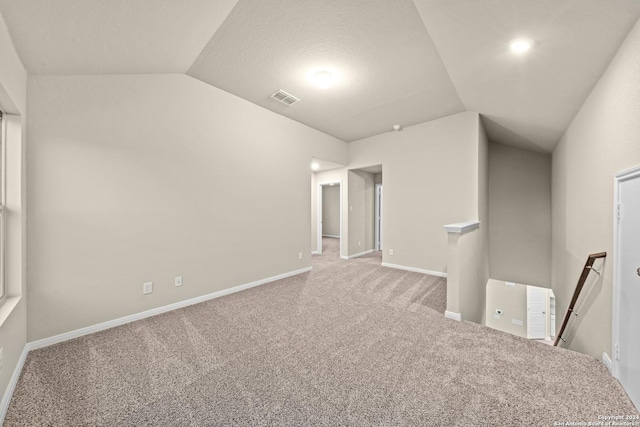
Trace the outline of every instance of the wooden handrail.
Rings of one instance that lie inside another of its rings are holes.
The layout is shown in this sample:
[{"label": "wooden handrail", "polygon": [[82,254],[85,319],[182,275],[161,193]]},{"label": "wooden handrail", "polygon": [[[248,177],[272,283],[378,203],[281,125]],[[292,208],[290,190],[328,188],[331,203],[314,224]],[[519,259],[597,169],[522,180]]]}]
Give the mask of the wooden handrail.
[{"label": "wooden handrail", "polygon": [[[562,335],[567,325],[581,291],[591,270],[593,269],[593,265],[596,259],[606,257],[606,252],[602,252],[600,253],[590,254],[588,257],[582,272],[570,303],[563,320],[559,333],[558,333],[554,342],[554,346],[558,345],[560,340],[565,341],[562,337]],[[599,274],[595,269],[594,271]]]}]

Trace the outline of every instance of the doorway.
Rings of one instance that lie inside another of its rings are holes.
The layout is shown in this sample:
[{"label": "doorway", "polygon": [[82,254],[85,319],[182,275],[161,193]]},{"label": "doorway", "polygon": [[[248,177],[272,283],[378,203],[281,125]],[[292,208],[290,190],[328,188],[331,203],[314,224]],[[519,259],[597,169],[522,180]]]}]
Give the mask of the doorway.
[{"label": "doorway", "polygon": [[318,183],[317,194],[318,194],[317,209],[317,253],[322,255],[323,249],[323,239],[324,237],[338,240],[339,254],[338,256],[342,256],[342,189],[341,180]]},{"label": "doorway", "polygon": [[614,201],[614,240],[613,339],[613,372],[625,389],[636,408],[640,408],[640,342],[637,338],[637,332],[640,328],[640,311],[637,306],[640,302],[640,167],[617,174],[615,178]]},{"label": "doorway", "polygon": [[548,294],[547,289],[533,286],[527,286],[527,338],[532,339],[545,339],[547,331],[547,304]]},{"label": "doorway", "polygon": [[382,240],[382,213],[383,215],[382,207],[383,187],[382,183],[377,183],[375,189],[375,240],[376,244],[375,247],[376,251],[383,251]]}]

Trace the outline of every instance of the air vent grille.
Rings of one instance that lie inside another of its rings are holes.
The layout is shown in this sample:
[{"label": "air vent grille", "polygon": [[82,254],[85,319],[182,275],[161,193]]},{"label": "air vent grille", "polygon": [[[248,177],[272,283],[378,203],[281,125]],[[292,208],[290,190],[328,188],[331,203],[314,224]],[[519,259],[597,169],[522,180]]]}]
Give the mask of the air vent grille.
[{"label": "air vent grille", "polygon": [[301,100],[292,95],[282,90],[279,90],[270,95],[272,98],[288,106],[290,106],[300,101]]}]

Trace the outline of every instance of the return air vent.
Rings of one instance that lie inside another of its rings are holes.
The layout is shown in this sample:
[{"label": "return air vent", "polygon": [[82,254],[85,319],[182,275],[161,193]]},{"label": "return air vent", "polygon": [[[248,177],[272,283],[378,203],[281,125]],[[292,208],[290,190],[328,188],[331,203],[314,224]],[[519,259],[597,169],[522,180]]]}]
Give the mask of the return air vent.
[{"label": "return air vent", "polygon": [[271,97],[280,102],[288,106],[290,106],[296,103],[301,100],[294,96],[282,90],[279,90],[270,95],[272,96]]}]

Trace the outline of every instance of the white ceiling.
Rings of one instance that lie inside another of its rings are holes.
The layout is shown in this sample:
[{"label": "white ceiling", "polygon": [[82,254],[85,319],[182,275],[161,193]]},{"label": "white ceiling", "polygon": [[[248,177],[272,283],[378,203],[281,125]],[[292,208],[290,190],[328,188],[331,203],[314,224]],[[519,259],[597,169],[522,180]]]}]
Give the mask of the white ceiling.
[{"label": "white ceiling", "polygon": [[185,73],[239,0],[7,0],[0,0],[0,11],[8,27],[17,50],[27,70],[32,74],[94,74]]},{"label": "white ceiling", "polygon": [[[546,152],[552,149],[640,14],[640,0],[631,0],[159,0],[0,0],[0,10],[27,70],[33,74],[185,73],[215,86],[346,141],[389,131],[394,124],[407,126],[467,110],[480,112],[491,140]],[[340,79],[332,88],[321,90],[309,83],[309,73],[326,68]],[[513,56],[508,49],[509,40],[522,34],[536,41],[534,49],[526,56]],[[299,97],[302,101],[288,108],[268,96],[279,88]]]},{"label": "white ceiling", "polygon": [[[452,1],[430,0],[414,0],[466,109],[482,113],[484,125],[491,139],[498,142],[548,151],[553,148],[640,15],[640,0],[464,0]],[[535,47],[525,56],[512,55],[507,42],[522,35],[535,41]]]},{"label": "white ceiling", "polygon": [[[464,107],[411,0],[271,0],[241,0],[188,72],[192,76],[265,107],[347,141],[363,138],[389,130],[396,122],[406,126],[464,111]],[[309,83],[308,74],[319,69],[328,69],[343,80],[330,89],[322,90]],[[268,95],[281,88],[302,100],[290,108],[271,99]]]}]

